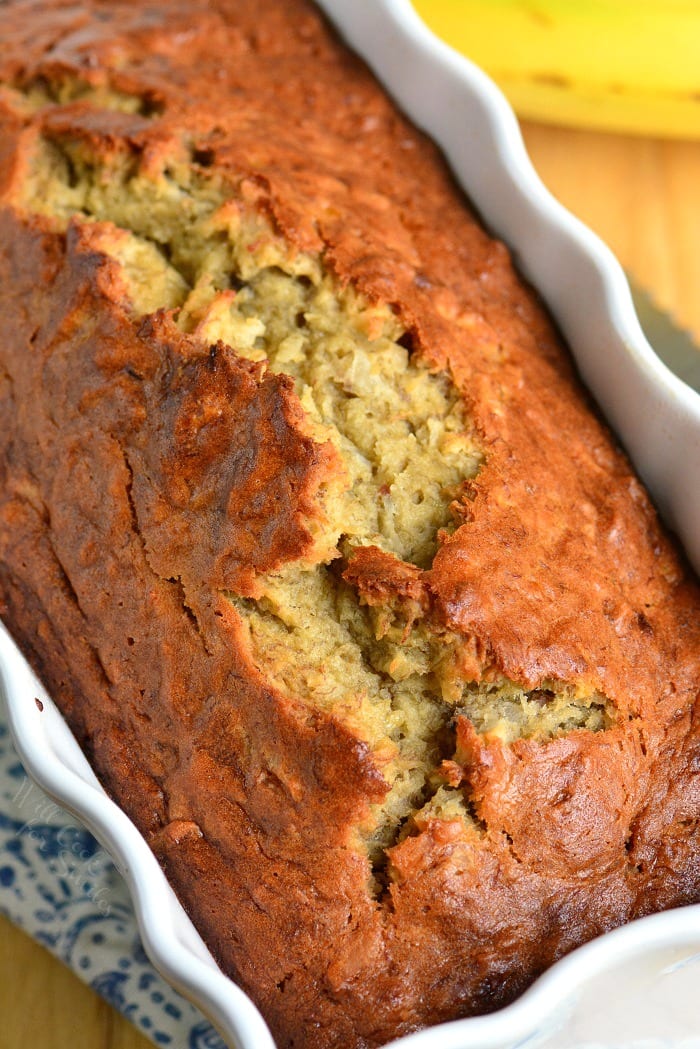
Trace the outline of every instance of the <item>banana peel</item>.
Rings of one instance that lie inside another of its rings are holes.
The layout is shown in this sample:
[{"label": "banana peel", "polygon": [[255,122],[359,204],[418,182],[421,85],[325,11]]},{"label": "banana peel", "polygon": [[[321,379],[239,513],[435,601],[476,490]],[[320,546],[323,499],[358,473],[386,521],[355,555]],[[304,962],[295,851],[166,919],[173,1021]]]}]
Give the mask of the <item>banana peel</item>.
[{"label": "banana peel", "polygon": [[520,117],[571,126],[677,138],[700,139],[700,0],[412,0],[419,14],[435,33],[482,67],[500,86]]}]

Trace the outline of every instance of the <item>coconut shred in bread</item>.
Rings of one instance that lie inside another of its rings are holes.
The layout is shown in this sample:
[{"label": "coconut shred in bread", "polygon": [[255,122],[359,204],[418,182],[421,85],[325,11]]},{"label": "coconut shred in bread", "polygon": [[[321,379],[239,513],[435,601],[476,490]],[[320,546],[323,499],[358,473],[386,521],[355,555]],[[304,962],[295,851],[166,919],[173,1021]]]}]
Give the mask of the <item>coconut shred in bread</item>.
[{"label": "coconut shred in bread", "polygon": [[161,0],[154,4],[9,0],[0,9],[0,602],[3,618],[54,696],[106,788],[139,826],[220,965],[257,1001],[282,1048],[369,1049],[429,1024],[499,1008],[572,947],[642,914],[700,900],[700,593],[625,459],[579,386],[571,362],[536,294],[517,276],[506,248],[483,231],[434,146],[408,123],[311,5],[299,0]]}]

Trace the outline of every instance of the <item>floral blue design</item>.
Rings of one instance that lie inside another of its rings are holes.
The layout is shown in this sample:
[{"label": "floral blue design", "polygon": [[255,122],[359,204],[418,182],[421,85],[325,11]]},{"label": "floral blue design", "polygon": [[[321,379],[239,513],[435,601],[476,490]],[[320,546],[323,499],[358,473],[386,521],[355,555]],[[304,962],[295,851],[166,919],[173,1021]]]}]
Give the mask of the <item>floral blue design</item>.
[{"label": "floral blue design", "polygon": [[188,1049],[226,1049],[225,1045],[218,1034],[214,1030],[205,1020],[191,1030],[188,1045]]},{"label": "floral blue design", "polygon": [[106,853],[92,835],[39,790],[26,776],[11,743],[3,709],[0,704],[0,912],[23,929],[76,972],[79,977],[131,1021],[158,1046],[176,1049],[225,1049],[225,1044],[201,1014],[158,975],[143,952],[127,887]]},{"label": "floral blue design", "polygon": [[124,1012],[127,1004],[124,994],[124,984],[127,979],[126,973],[120,972],[112,971],[103,973],[90,982],[90,986],[99,994],[104,998],[117,1010]]}]

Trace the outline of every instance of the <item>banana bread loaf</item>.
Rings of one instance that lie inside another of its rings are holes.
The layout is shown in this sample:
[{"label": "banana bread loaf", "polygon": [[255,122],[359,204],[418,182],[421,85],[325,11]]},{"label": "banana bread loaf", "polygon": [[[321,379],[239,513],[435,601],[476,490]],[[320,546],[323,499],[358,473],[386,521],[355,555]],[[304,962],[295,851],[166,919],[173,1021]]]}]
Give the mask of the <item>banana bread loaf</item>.
[{"label": "banana bread loaf", "polygon": [[700,594],[627,462],[589,404],[545,310],[515,271],[506,249],[481,228],[434,147],[407,122],[306,0],[11,1],[0,5],[0,600],[4,619],[57,700],[105,786],[141,829],[220,964],[258,1002],[282,1047],[366,1049],[431,1023],[499,1008],[569,949],[636,916],[700,899]]}]

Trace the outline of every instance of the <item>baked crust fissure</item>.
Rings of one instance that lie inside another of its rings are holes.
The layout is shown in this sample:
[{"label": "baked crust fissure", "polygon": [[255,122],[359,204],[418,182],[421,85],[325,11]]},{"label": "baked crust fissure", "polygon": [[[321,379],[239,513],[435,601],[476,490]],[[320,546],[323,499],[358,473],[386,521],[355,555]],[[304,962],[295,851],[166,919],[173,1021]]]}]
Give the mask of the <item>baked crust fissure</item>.
[{"label": "baked crust fissure", "polygon": [[[284,694],[330,712],[370,745],[388,783],[388,794],[358,830],[358,847],[370,856],[373,886],[384,893],[388,849],[435,818],[465,821],[478,830],[463,777],[455,774],[456,716],[466,716],[479,734],[494,734],[507,743],[519,738],[548,739],[578,729],[597,732],[614,724],[614,708],[604,696],[577,683],[546,681],[537,690],[463,663],[464,640],[431,617],[429,596],[420,586],[440,542],[458,526],[485,455],[456,388],[446,374],[436,374],[410,354],[410,336],[387,305],[373,305],[333,277],[320,258],[292,250],[263,218],[226,192],[226,187],[172,158],[171,164],[156,172],[141,169],[134,154],[118,155],[107,164],[76,140],[38,138],[23,206],[62,229],[72,222],[96,224],[97,245],[118,264],[126,299],[136,322],[157,311],[169,311],[177,327],[213,346],[223,342],[244,358],[291,377],[312,439],[332,446],[337,474],[322,490],[320,519],[308,521],[315,540],[312,557],[256,579],[257,598],[228,593],[244,624],[251,659],[258,671]],[[350,566],[363,547],[389,570],[411,574],[416,595],[396,593],[375,607]],[[51,96],[44,83],[27,94],[33,104],[76,99],[129,112],[142,112],[137,99],[65,84]]]}]

